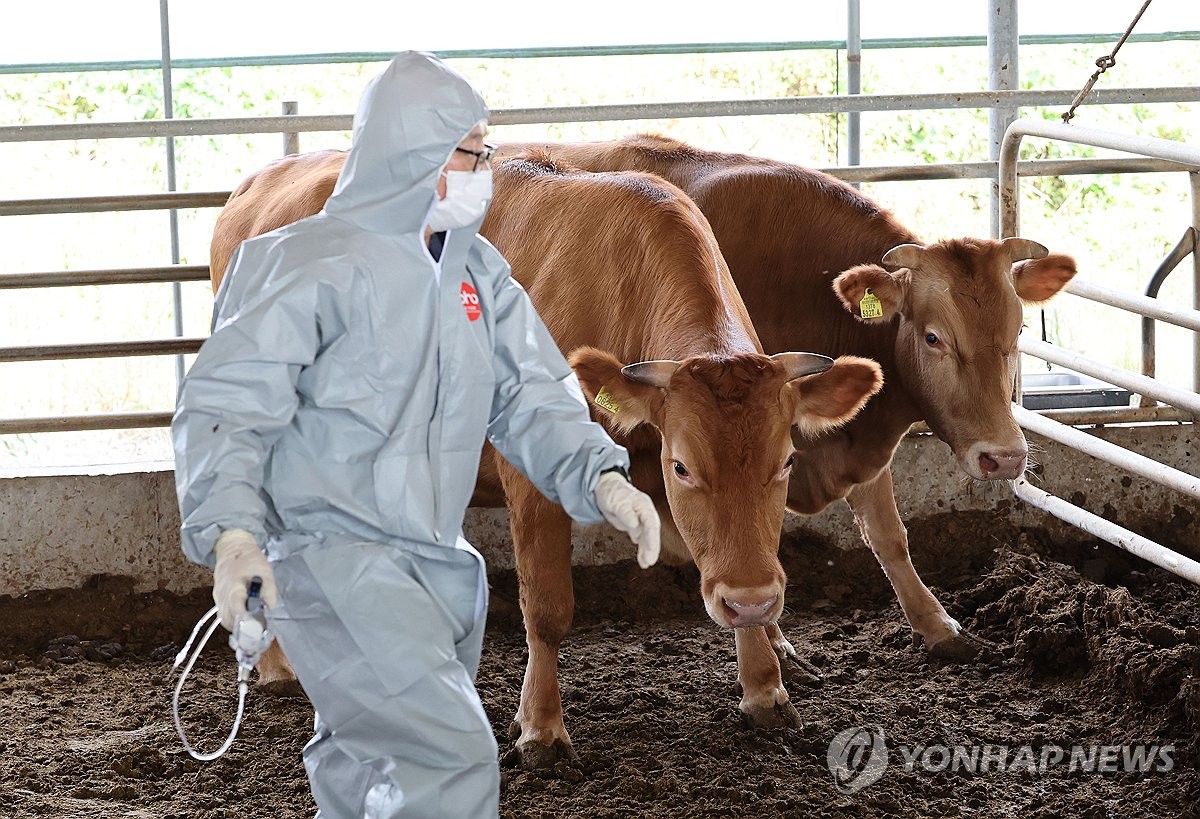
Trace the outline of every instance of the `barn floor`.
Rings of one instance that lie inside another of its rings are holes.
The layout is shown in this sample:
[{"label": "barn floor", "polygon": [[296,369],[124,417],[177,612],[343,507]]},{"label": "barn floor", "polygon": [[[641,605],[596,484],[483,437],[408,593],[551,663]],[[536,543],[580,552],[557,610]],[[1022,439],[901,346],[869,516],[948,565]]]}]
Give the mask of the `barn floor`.
[{"label": "barn floor", "polygon": [[[1195,588],[1106,546],[1055,547],[1039,532],[1016,532],[999,517],[962,515],[911,525],[915,564],[954,617],[996,647],[992,660],[962,667],[928,660],[912,640],[882,574],[868,551],[836,552],[815,543],[787,543],[782,554],[791,582],[784,632],[820,676],[797,670],[788,686],[805,725],[796,730],[755,731],[738,715],[733,641],[703,616],[695,570],[657,567],[643,573],[632,563],[577,571],[578,615],[561,663],[566,714],[582,764],[548,773],[522,771],[505,733],[519,697],[524,647],[512,574],[495,577],[489,637],[478,685],[500,741],[503,781],[501,815],[516,817],[1199,817],[1200,799],[1200,598]],[[210,605],[205,593],[132,595],[122,579],[98,578],[85,591],[36,593],[0,602],[0,817],[309,817],[314,812],[299,755],[312,723],[306,699],[271,697],[252,691],[240,737],[218,762],[196,763],[183,751],[170,720],[171,662],[198,616]],[[1175,746],[1171,771],[1147,773],[992,771],[975,774],[904,770],[901,745],[1121,745],[1140,742]],[[205,751],[220,745],[233,719],[232,658],[216,638],[202,657],[185,700],[194,742]],[[885,728],[891,764],[879,781],[850,796],[838,794],[825,760],[830,740],[842,730],[871,722]]]}]

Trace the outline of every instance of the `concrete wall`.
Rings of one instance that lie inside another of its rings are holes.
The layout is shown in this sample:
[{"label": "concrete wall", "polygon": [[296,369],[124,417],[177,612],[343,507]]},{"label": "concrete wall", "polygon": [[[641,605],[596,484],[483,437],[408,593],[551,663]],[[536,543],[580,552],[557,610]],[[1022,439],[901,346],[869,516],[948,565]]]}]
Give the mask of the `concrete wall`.
[{"label": "concrete wall", "polygon": [[[0,478],[0,595],[18,595],[36,589],[80,587],[92,574],[113,574],[133,577],[138,591],[161,589],[181,592],[211,583],[209,571],[186,562],[179,549],[177,505],[170,463],[106,475],[101,469],[73,475],[43,475]],[[1147,480],[1123,474],[1103,462],[1030,435],[1040,467],[1034,471],[1034,482],[1051,492],[1175,549],[1200,553],[1200,502]],[[958,472],[946,446],[930,435],[907,437],[898,451],[893,469],[900,512],[906,520],[934,518],[961,511],[1009,509],[1016,525],[1047,529],[1063,540],[1088,540],[1086,535],[1014,499],[1008,484],[971,482]],[[1190,423],[1097,429],[1094,434],[1195,475],[1200,474],[1200,444]],[[513,562],[506,517],[503,510],[468,510],[464,533],[488,559],[491,570],[511,569]],[[862,547],[848,506],[840,502],[811,519],[789,515],[784,528],[793,534],[823,537],[844,548]],[[633,550],[628,541],[606,525],[575,528],[576,563],[587,565],[632,558]]]}]

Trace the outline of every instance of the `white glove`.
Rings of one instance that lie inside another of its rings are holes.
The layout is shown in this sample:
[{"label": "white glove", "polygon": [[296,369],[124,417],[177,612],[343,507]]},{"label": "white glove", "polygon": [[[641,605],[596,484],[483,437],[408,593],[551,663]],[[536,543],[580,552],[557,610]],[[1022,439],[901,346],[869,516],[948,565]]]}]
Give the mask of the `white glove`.
[{"label": "white glove", "polygon": [[658,560],[660,548],[660,521],[654,505],[649,496],[637,489],[628,479],[616,472],[605,472],[598,480],[594,494],[597,505],[607,521],[616,528],[628,534],[637,547],[637,561],[642,568],[648,568]]},{"label": "white glove", "polygon": [[214,573],[213,599],[217,606],[220,623],[232,633],[237,617],[247,611],[247,588],[253,577],[258,576],[262,582],[260,597],[269,608],[276,604],[276,585],[271,567],[252,533],[241,529],[231,529],[223,532],[218,538],[214,547],[216,558]]}]

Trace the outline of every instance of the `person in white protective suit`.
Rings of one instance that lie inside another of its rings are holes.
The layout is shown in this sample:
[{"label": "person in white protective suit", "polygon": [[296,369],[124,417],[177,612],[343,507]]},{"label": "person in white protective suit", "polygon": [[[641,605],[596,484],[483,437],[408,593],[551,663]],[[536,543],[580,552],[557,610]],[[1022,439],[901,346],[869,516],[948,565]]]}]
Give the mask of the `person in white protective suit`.
[{"label": "person in white protective suit", "polygon": [[352,147],[331,197],[322,213],[242,243],[217,293],[212,329],[182,385],[172,426],[184,554],[214,569],[214,599],[226,629],[245,611],[248,580],[260,575],[269,621],[317,713],[315,735],[303,752],[312,791],[321,817],[494,817],[498,814],[499,778],[496,741],[474,686],[488,601],[483,559],[461,535],[485,438],[580,523],[609,522],[632,537],[644,568],[658,559],[659,522],[651,501],[627,481],[628,454],[591,420],[579,384],[499,252],[477,233],[491,196],[490,149],[483,142],[489,109],[467,81],[430,54],[401,52],[368,86],[355,117]]}]

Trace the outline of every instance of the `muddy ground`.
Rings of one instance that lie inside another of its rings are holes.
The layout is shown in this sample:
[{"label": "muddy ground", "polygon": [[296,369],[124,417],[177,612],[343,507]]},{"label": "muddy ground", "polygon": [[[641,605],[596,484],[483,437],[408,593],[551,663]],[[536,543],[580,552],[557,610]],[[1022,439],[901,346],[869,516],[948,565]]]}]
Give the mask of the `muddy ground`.
[{"label": "muddy ground", "polygon": [[[910,636],[891,591],[869,551],[838,552],[815,542],[785,542],[782,554],[790,581],[784,631],[817,676],[797,669],[787,686],[804,721],[802,729],[754,730],[738,714],[734,642],[703,615],[696,571],[658,566],[644,573],[632,563],[576,571],[579,612],[561,661],[566,717],[582,761],[547,773],[522,771],[506,731],[517,704],[525,656],[512,573],[495,575],[487,645],[478,685],[499,740],[503,778],[501,814],[514,817],[1157,817],[1200,817],[1200,597],[1195,588],[1106,545],[1054,546],[1038,531],[1018,532],[999,515],[950,516],[911,526],[915,565],[953,616],[995,648],[989,660],[965,666],[929,661]],[[210,606],[206,593],[131,595],[128,580],[97,577],[86,589],[0,599],[0,817],[310,817],[314,811],[299,755],[311,729],[311,710],[304,697],[272,698],[252,690],[241,735],[228,754],[215,762],[195,762],[182,749],[170,717],[171,663],[197,618]],[[904,747],[959,744],[1034,748],[1135,744],[1172,746],[1170,770],[1111,773],[1071,771],[1066,764],[976,773],[904,769]],[[234,716],[231,652],[214,638],[186,694],[188,724],[202,750],[219,746]],[[885,730],[889,764],[879,780],[850,795],[839,793],[826,762],[830,741],[843,730],[871,723]]]}]

